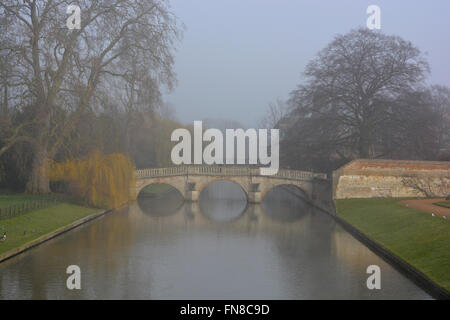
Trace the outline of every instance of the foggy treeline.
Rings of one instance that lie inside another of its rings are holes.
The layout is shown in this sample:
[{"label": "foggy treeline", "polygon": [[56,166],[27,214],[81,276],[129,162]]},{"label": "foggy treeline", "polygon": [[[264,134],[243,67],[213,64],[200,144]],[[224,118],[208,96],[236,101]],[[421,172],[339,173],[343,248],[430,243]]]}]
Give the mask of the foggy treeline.
[{"label": "foggy treeline", "polygon": [[[49,159],[56,161],[81,158],[96,148],[105,154],[119,153],[128,154],[138,168],[170,166],[171,133],[176,127],[191,127],[179,123],[174,115],[174,108],[162,100],[163,92],[175,87],[174,51],[181,38],[184,25],[171,13],[167,0],[85,0],[79,2],[82,17],[80,30],[66,27],[68,0],[2,0],[0,7],[0,188],[24,190],[30,193],[46,193],[50,191],[46,164]],[[426,82],[430,69],[424,56],[418,48],[402,38],[364,29],[358,29],[336,37],[307,66],[303,73],[303,80],[286,101],[280,99],[270,105],[260,126],[267,128],[278,127],[281,131],[280,159],[282,167],[314,170],[327,172],[354,158],[381,158],[449,160],[450,104],[450,88],[437,85],[431,86]],[[205,127],[234,128],[241,125],[237,121],[205,119]]]},{"label": "foggy treeline", "polygon": [[280,166],[301,169],[313,169],[319,171],[328,172],[355,158],[376,158],[426,160],[450,160],[450,88],[439,85],[429,85],[426,80],[430,70],[428,63],[420,50],[408,41],[396,36],[389,36],[379,32],[366,29],[356,29],[346,34],[337,36],[309,62],[303,74],[304,81],[293,91],[286,102],[280,101],[269,105],[263,124],[280,128],[282,138],[280,145]]},{"label": "foggy treeline", "polygon": [[36,1],[1,0],[0,5],[0,87],[1,110],[0,127],[0,187],[25,190],[31,193],[49,193],[46,159],[59,161],[69,158],[81,158],[95,148],[104,153],[123,153],[129,155],[138,167],[165,166],[170,158],[170,140],[165,139],[173,129],[181,125],[174,120],[172,108],[162,101],[162,89],[170,90],[175,83],[173,50],[181,38],[183,27],[169,9],[166,0],[87,0],[77,2],[81,9],[81,29],[70,29],[65,25],[68,18],[66,11],[71,2],[63,0]]}]

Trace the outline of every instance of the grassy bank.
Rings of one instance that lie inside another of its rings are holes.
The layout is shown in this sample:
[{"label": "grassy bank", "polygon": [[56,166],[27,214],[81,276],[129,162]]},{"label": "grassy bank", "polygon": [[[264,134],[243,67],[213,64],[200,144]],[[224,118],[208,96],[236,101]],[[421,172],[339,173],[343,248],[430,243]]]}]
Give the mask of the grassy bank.
[{"label": "grassy bank", "polygon": [[[3,231],[7,233],[7,237],[6,241],[0,243],[0,254],[10,250],[58,229],[80,219],[99,211],[99,209],[93,208],[89,208],[66,203],[62,203],[40,210],[36,210],[20,216],[5,220],[0,220],[0,235],[3,235]],[[11,195],[0,196],[0,206],[4,206],[20,204],[26,201],[39,199],[35,196]]]},{"label": "grassy bank", "polygon": [[39,196],[35,195],[17,194],[0,194],[0,208],[4,208],[12,206],[20,205],[27,202],[37,200],[42,200],[51,198],[51,196]]},{"label": "grassy bank", "polygon": [[407,262],[415,267],[426,275],[432,280],[450,292],[450,221],[413,209],[405,207],[397,203],[398,199],[347,199],[347,200],[336,200],[338,216],[351,224],[366,235]]}]

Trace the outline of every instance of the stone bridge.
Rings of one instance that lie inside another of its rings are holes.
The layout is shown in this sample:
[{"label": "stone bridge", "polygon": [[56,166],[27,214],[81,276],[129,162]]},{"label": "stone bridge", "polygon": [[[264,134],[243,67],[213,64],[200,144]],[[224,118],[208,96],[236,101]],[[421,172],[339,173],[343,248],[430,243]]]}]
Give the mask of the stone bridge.
[{"label": "stone bridge", "polygon": [[151,184],[166,184],[171,186],[178,190],[185,200],[190,201],[197,201],[203,189],[212,182],[226,180],[231,181],[239,185],[246,195],[248,202],[253,203],[260,203],[268,192],[273,188],[280,185],[292,185],[302,190],[307,200],[312,199],[316,182],[327,180],[327,175],[322,173],[317,173],[305,171],[289,170],[280,169],[276,175],[260,175],[260,169],[256,167],[235,165],[210,166],[206,165],[190,165],[188,166],[182,166],[163,168],[157,168],[136,170],[136,195],[138,195],[143,188]]}]

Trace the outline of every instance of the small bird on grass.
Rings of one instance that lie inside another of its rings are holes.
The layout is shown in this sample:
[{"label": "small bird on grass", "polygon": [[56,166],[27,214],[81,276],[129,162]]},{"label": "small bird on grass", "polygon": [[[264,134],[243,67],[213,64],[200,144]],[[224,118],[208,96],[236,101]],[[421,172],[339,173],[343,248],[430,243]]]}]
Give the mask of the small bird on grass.
[{"label": "small bird on grass", "polygon": [[5,231],[3,235],[0,239],[1,242],[2,240],[2,242],[6,240],[6,233]]}]

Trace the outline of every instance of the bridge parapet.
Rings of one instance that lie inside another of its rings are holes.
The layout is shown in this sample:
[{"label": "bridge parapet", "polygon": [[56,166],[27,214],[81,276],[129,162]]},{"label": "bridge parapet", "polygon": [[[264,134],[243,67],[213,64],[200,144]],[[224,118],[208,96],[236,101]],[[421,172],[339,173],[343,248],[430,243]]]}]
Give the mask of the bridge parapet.
[{"label": "bridge parapet", "polygon": [[318,179],[325,180],[327,179],[327,175],[323,173],[319,173],[304,171],[280,169],[276,175],[264,176],[260,174],[260,168],[258,168],[247,166],[232,165],[228,166],[190,165],[188,166],[181,166],[162,168],[153,168],[136,170],[136,177],[141,179],[173,176],[188,175],[226,176],[259,176],[269,178],[281,178],[295,180],[308,180]]}]

